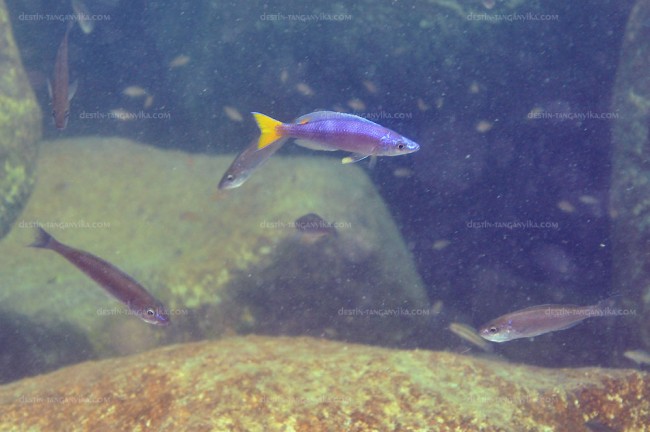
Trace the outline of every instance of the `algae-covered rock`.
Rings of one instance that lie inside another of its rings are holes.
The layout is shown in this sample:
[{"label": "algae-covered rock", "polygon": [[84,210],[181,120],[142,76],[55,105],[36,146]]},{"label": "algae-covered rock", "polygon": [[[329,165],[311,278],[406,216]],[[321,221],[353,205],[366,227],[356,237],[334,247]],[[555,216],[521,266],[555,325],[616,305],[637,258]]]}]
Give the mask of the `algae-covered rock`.
[{"label": "algae-covered rock", "polygon": [[4,0],[0,0],[0,239],[4,236],[20,213],[32,189],[33,183],[33,170],[36,154],[36,146],[41,137],[41,113],[24,71],[12,33],[9,17]]},{"label": "algae-covered rock", "polygon": [[650,47],[645,42],[650,35],[650,3],[640,0],[632,11],[626,29],[614,92],[613,109],[616,115],[613,125],[613,156],[611,199],[613,222],[612,234],[614,242],[614,288],[623,292],[625,303],[637,312],[626,321],[630,328],[621,328],[617,333],[621,349],[627,349],[641,347],[650,348],[650,267],[648,263],[648,246],[650,238],[650,157],[650,76],[645,72],[650,66]]},{"label": "algae-covered rock", "polygon": [[[647,431],[650,414],[650,375],[638,371],[591,368],[577,369],[544,369],[473,358],[444,352],[400,351],[306,338],[280,338],[248,337],[170,346],[129,357],[81,364],[0,387],[0,430],[70,431],[122,430],[191,431],[385,431],[390,430],[425,431],[579,431],[588,430]],[[601,429],[586,429],[586,422]]]},{"label": "algae-covered rock", "polygon": [[[39,157],[37,186],[21,220],[0,245],[0,272],[3,282],[2,307],[52,329],[72,327],[88,338],[98,356],[132,353],[170,342],[220,337],[226,333],[304,334],[391,345],[412,345],[430,318],[427,298],[406,247],[371,181],[358,166],[343,166],[338,159],[325,157],[303,158],[275,157],[241,188],[217,195],[217,183],[233,158],[192,155],[177,151],[165,151],[117,139],[79,139],[44,143]],[[35,225],[40,225],[60,241],[102,257],[137,279],[171,310],[172,326],[165,328],[154,327],[126,314],[120,303],[106,296],[101,288],[54,252],[24,247],[33,240]],[[339,226],[338,235],[310,245],[300,240],[292,222],[310,211]]]}]

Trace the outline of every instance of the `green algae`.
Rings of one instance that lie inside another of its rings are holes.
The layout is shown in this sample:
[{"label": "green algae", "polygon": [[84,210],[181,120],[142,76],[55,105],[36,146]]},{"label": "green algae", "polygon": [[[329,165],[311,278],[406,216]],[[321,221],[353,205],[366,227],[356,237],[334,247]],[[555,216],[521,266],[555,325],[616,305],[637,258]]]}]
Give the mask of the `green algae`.
[{"label": "green algae", "polygon": [[[409,253],[382,200],[361,168],[326,158],[274,158],[241,188],[215,196],[218,177],[232,161],[232,156],[220,157],[189,155],[179,151],[165,151],[121,139],[85,138],[44,143],[40,152],[37,183],[17,228],[30,228],[38,221],[60,241],[101,257],[132,276],[173,311],[171,327],[160,330],[121,313],[104,315],[101,311],[122,308],[118,302],[61,257],[48,251],[25,248],[34,235],[30,229],[15,229],[0,245],[0,254],[8,258],[0,262],[0,271],[9,288],[4,296],[5,305],[45,324],[59,320],[72,324],[91,340],[97,356],[131,353],[146,346],[242,332],[302,330],[340,337],[391,344],[406,340],[421,325],[415,321],[397,317],[375,320],[347,319],[336,314],[342,306],[375,308],[409,304],[427,310],[428,300]],[[345,223],[336,240],[309,247],[297,241],[294,220],[309,212],[319,213],[328,221]],[[294,295],[310,308],[283,314],[268,309]],[[9,164],[14,177],[20,175],[14,164]],[[121,337],[128,327],[129,338]],[[355,295],[347,298],[346,288]]]},{"label": "green algae", "polygon": [[4,1],[0,1],[0,134],[3,138],[0,147],[0,238],[4,237],[20,213],[29,197],[34,183],[33,172],[36,156],[36,146],[41,137],[41,113],[23,69],[11,30],[8,13]]}]

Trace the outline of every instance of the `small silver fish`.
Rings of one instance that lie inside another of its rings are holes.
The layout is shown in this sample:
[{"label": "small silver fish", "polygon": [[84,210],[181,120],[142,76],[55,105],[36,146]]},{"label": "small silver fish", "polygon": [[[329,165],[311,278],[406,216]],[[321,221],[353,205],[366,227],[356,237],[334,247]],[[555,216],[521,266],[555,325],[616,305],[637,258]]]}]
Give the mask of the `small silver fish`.
[{"label": "small silver fish", "polygon": [[475,329],[467,325],[462,323],[452,322],[448,327],[451,332],[470,343],[478,347],[487,352],[492,352],[493,350],[492,345],[491,345],[479,336]]},{"label": "small silver fish", "polygon": [[237,188],[244,184],[253,173],[269,159],[273,154],[279,150],[286,141],[286,139],[281,139],[262,149],[258,150],[257,147],[258,142],[255,138],[252,143],[240,153],[238,155],[224,174],[219,183],[218,190],[225,190]]},{"label": "small silver fish", "polygon": [[610,298],[602,301],[595,305],[587,306],[547,304],[527,308],[504,315],[489,322],[479,328],[479,334],[485,339],[495,342],[505,342],[521,338],[530,338],[547,333],[571,328],[587,318],[612,315],[610,309],[615,302]]},{"label": "small silver fish", "polygon": [[75,13],[75,17],[80,27],[85,34],[91,34],[94,28],[94,23],[91,19],[91,13],[87,6],[80,0],[72,0],[72,8]]},{"label": "small silver fish", "polygon": [[646,351],[640,350],[632,350],[624,352],[623,356],[641,365],[650,365],[650,353]]}]

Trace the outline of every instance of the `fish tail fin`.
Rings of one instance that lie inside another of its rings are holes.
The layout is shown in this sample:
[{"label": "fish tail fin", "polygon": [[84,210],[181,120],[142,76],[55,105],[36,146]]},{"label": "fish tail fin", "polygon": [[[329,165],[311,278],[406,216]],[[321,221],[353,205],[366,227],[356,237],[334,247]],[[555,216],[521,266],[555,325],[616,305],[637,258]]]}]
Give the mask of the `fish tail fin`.
[{"label": "fish tail fin", "polygon": [[608,297],[598,302],[597,306],[603,308],[607,308],[607,307],[611,308],[617,305],[622,296],[622,292],[614,292]]},{"label": "fish tail fin", "polygon": [[270,145],[281,138],[282,138],[282,133],[279,127],[282,126],[283,123],[261,113],[253,112],[254,118],[261,133],[258,140],[257,149],[262,149]]},{"label": "fish tail fin", "polygon": [[53,244],[56,240],[48,233],[41,227],[37,227],[36,236],[34,242],[27,246],[38,248],[51,248]]},{"label": "fish tail fin", "polygon": [[600,301],[595,305],[594,304],[593,309],[602,315],[606,315],[609,310],[614,309],[617,305],[621,297],[621,293],[617,292],[604,299]]}]

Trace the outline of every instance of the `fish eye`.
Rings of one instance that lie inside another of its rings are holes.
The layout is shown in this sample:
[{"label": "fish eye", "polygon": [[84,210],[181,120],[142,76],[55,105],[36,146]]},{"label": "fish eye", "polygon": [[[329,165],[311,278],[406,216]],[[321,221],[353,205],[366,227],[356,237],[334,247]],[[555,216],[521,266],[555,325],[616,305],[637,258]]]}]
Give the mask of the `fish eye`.
[{"label": "fish eye", "polygon": [[234,180],[234,176],[231,174],[230,174],[225,178],[229,181],[233,181]]},{"label": "fish eye", "polygon": [[155,312],[152,308],[148,308],[150,309],[147,309],[146,313],[147,315],[152,317],[155,316]]},{"label": "fish eye", "polygon": [[493,326],[489,328],[489,332],[492,334],[494,334],[498,332],[498,328],[494,326]]},{"label": "fish eye", "polygon": [[56,115],[56,111],[53,110],[51,114],[52,114],[53,117],[57,116]]},{"label": "fish eye", "polygon": [[397,147],[399,150],[403,150],[405,147],[405,145],[403,143],[399,143]]}]

